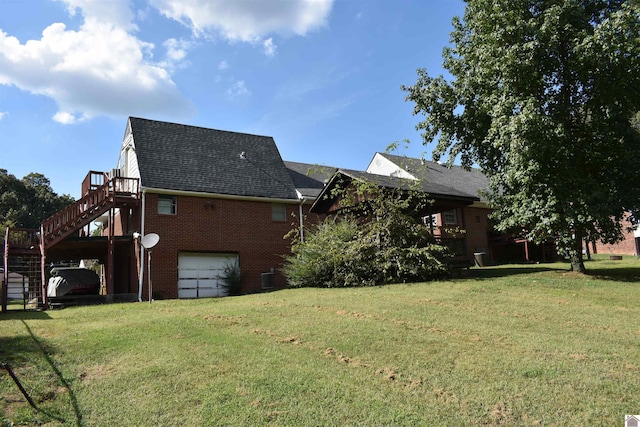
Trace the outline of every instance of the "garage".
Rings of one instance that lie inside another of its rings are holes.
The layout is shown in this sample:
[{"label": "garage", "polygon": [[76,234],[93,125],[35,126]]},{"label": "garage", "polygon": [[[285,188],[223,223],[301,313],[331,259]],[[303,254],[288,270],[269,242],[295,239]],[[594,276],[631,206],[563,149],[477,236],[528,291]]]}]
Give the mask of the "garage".
[{"label": "garage", "polygon": [[203,253],[180,253],[178,263],[178,298],[197,298],[218,297],[227,295],[223,280],[225,266],[230,265],[236,265],[238,258],[237,254]]}]

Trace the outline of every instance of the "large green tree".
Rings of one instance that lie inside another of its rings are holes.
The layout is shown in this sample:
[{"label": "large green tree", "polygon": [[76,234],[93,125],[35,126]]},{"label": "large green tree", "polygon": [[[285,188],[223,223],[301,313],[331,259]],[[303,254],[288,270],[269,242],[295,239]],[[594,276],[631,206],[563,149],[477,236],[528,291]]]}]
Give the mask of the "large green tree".
[{"label": "large green tree", "polygon": [[29,228],[39,228],[42,221],[71,203],[75,200],[69,195],[58,196],[51,187],[50,182],[44,175],[37,173],[31,173],[20,179],[9,173],[4,169],[0,169],[0,239],[4,238],[6,227]]},{"label": "large green tree", "polygon": [[425,69],[418,70],[417,84],[402,88],[408,92],[407,99],[415,103],[414,113],[427,116],[419,125],[425,144],[438,139],[433,155],[436,160],[448,155],[448,160],[460,159],[464,166],[479,165],[490,180],[490,200],[494,207],[497,227],[504,231],[517,230],[536,242],[554,237],[560,249],[570,254],[572,270],[584,272],[581,240],[587,237],[611,243],[622,239],[624,213],[640,211],[640,134],[633,126],[634,116],[640,109],[640,2],[636,0],[467,0],[464,18],[454,18],[451,45],[443,50],[444,66],[452,76],[430,77]]}]

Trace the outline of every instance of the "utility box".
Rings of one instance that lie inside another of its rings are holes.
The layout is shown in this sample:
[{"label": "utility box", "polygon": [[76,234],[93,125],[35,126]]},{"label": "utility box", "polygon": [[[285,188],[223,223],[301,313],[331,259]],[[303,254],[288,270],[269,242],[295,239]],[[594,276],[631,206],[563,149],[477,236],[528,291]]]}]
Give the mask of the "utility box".
[{"label": "utility box", "polygon": [[475,265],[479,267],[483,267],[487,265],[486,253],[484,252],[475,252],[474,255]]},{"label": "utility box", "polygon": [[261,273],[261,285],[262,289],[270,289],[274,288],[274,281],[275,275],[272,271],[268,273]]}]

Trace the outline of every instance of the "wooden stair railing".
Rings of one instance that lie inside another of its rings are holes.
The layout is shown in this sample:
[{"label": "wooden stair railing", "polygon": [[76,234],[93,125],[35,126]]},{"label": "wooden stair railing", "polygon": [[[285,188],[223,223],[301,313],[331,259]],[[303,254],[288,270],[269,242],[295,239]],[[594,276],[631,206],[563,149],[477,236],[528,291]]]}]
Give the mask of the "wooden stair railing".
[{"label": "wooden stair railing", "polygon": [[111,208],[118,205],[116,197],[137,201],[139,197],[139,180],[135,178],[116,177],[109,180],[105,173],[105,180],[103,184],[91,188],[79,200],[45,220],[42,224],[42,242],[45,249],[50,247],[83,228]]}]

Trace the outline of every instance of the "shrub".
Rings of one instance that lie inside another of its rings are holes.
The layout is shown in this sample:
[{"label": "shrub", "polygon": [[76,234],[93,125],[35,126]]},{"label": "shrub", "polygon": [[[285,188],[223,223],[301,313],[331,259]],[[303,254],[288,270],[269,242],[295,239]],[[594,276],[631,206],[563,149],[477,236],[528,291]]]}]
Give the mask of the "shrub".
[{"label": "shrub", "polygon": [[397,194],[368,189],[369,199],[364,210],[354,211],[339,218],[329,218],[305,232],[305,241],[298,240],[297,234],[293,235],[292,255],[285,258],[285,264],[282,270],[291,287],[342,287],[365,286],[428,280],[447,275],[449,271],[448,260],[450,256],[449,250],[436,242],[427,229],[408,208],[414,207],[403,192],[402,198]]},{"label": "shrub", "polygon": [[222,286],[226,289],[228,296],[234,296],[241,295],[242,291],[241,284],[242,278],[242,274],[238,264],[236,263],[227,263],[224,267],[222,277],[221,275],[222,282]]}]

